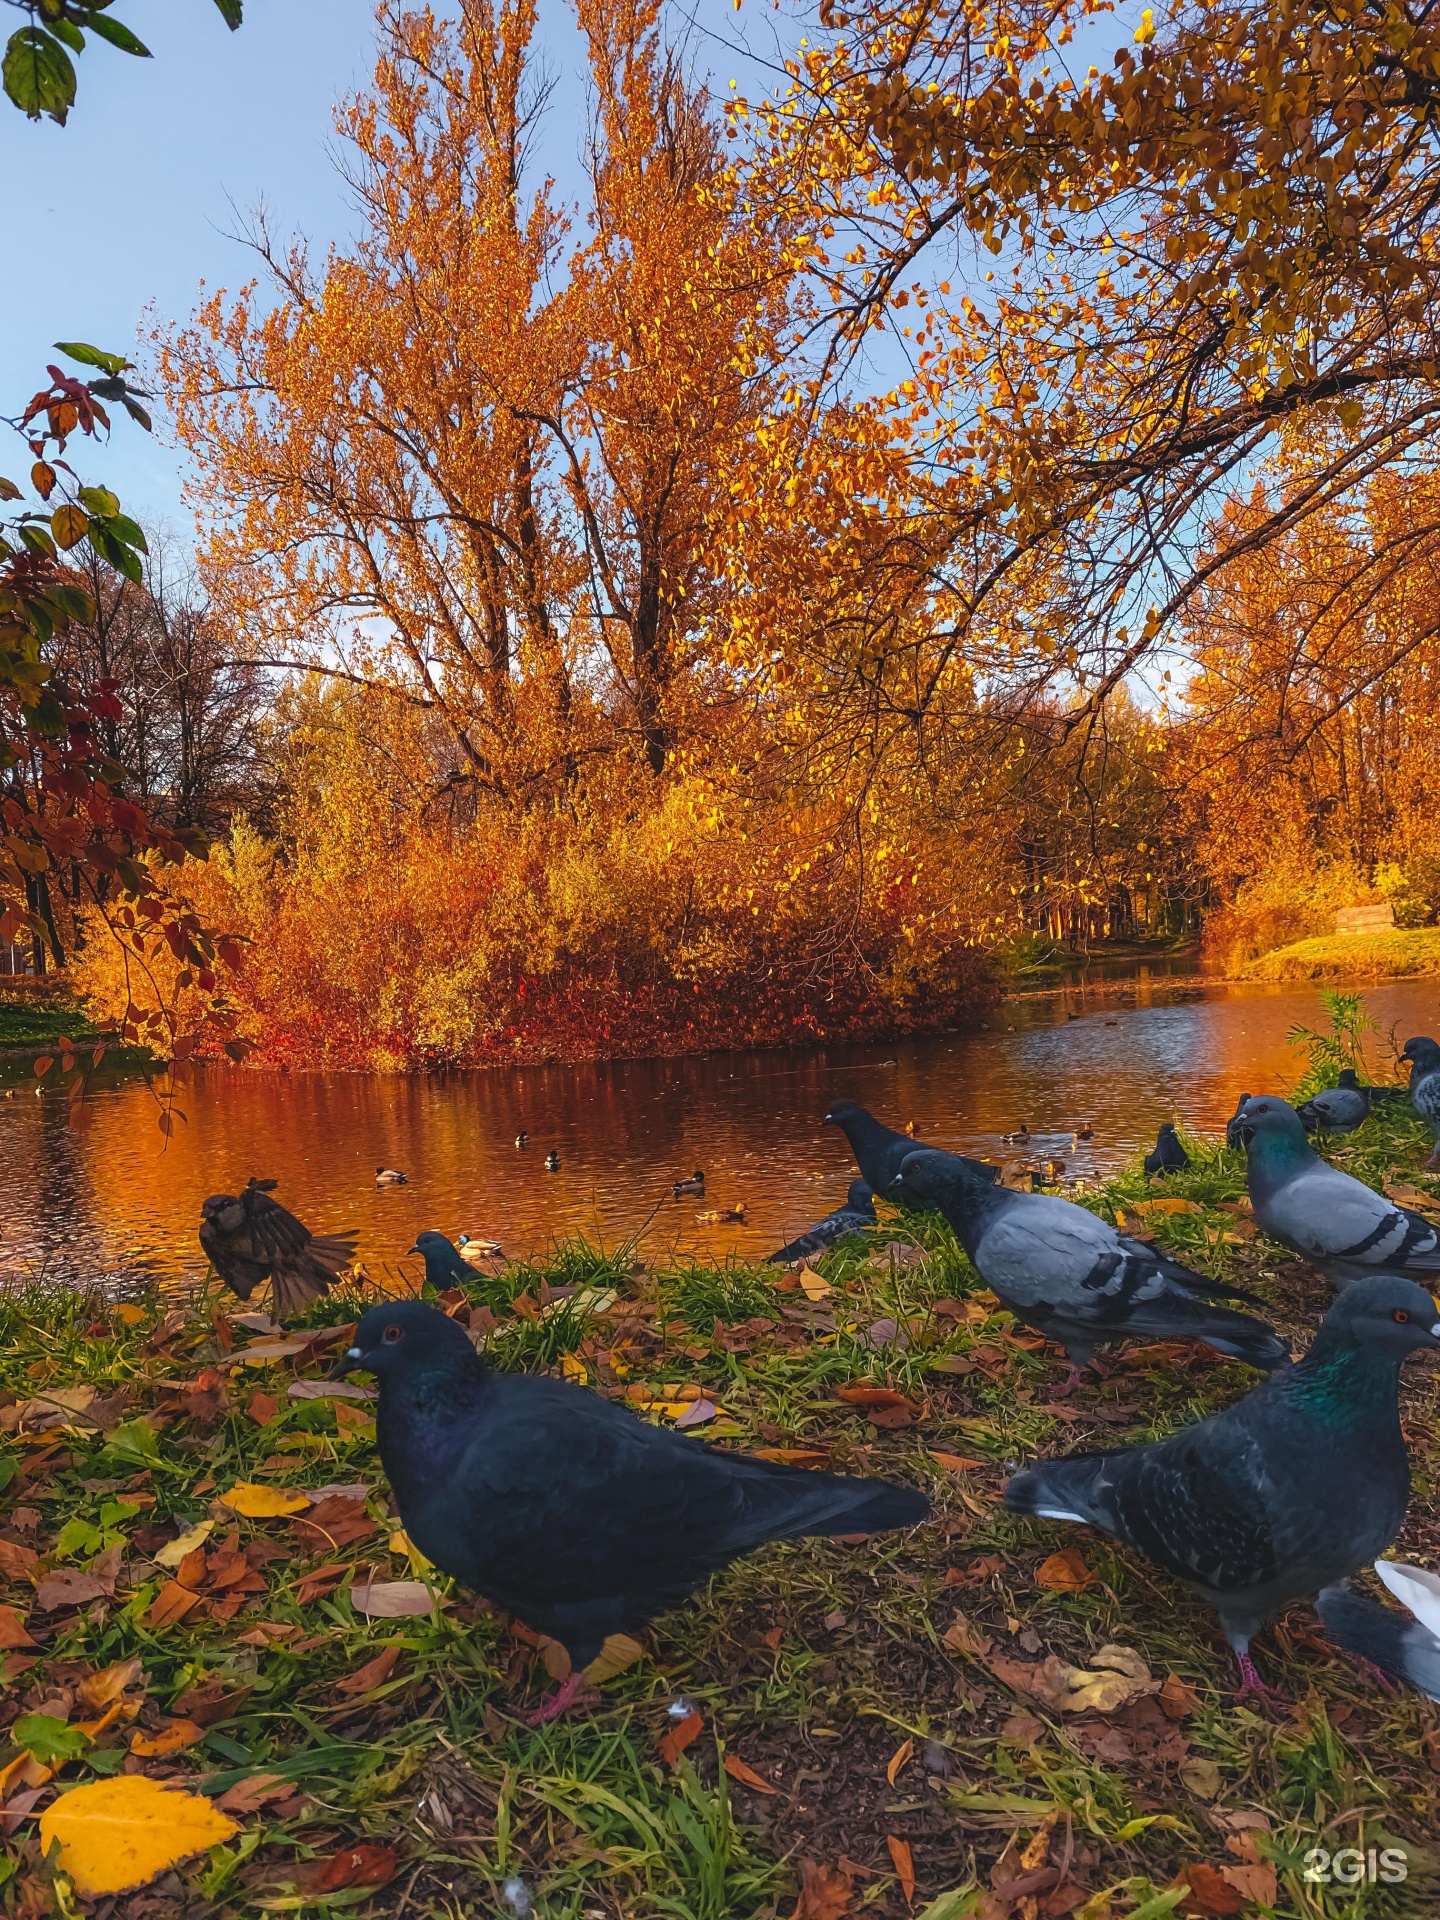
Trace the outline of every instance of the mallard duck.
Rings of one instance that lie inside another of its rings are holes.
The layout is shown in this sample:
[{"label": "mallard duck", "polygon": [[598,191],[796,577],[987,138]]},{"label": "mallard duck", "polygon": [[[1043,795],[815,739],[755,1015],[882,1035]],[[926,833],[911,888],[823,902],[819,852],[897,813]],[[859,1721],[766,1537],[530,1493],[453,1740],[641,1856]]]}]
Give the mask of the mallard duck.
[{"label": "mallard duck", "polygon": [[917,1137],[918,1133],[918,1123],[913,1119],[906,1122],[903,1130],[907,1136],[913,1139]]},{"label": "mallard duck", "polygon": [[1027,1144],[1031,1137],[1027,1122],[1022,1124],[1018,1130],[1001,1136],[1002,1144],[1011,1145],[1020,1145]]},{"label": "mallard duck", "polygon": [[746,1203],[742,1203],[735,1207],[729,1208],[716,1208],[696,1215],[696,1222],[702,1224],[716,1224],[732,1222],[745,1223],[748,1208]]},{"label": "mallard duck", "polygon": [[407,1175],[402,1171],[381,1166],[376,1168],[375,1177],[376,1186],[403,1184],[408,1184]]},{"label": "mallard duck", "polygon": [[481,1237],[471,1236],[463,1232],[459,1236],[458,1242],[461,1258],[473,1267],[478,1267],[495,1258],[502,1256],[503,1250],[497,1242]]},{"label": "mallard duck", "polygon": [[1093,1124],[1087,1121],[1075,1129],[1075,1139],[1080,1140],[1088,1140],[1092,1138],[1094,1133]]},{"label": "mallard duck", "polygon": [[522,1129],[515,1137],[514,1145],[518,1148],[524,1148],[528,1143],[528,1132]]},{"label": "mallard duck", "polygon": [[553,1149],[547,1154],[544,1164],[545,1170],[552,1173],[560,1170],[561,1162],[558,1150]]},{"label": "mallard duck", "polygon": [[703,1194],[705,1190],[705,1176],[702,1170],[696,1169],[692,1176],[675,1182],[672,1186],[672,1194],[678,1198],[687,1194]]}]

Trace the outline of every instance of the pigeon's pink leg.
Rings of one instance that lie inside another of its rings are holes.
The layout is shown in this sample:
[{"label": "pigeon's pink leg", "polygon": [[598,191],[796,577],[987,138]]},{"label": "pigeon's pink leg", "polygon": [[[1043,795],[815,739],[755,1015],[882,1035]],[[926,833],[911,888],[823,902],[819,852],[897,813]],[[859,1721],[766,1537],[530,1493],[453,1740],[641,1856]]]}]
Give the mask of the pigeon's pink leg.
[{"label": "pigeon's pink leg", "polygon": [[1241,1680],[1240,1696],[1255,1693],[1278,1703],[1289,1705],[1287,1696],[1280,1690],[1266,1683],[1260,1675],[1249,1653],[1246,1649],[1236,1653]]},{"label": "pigeon's pink leg", "polygon": [[534,1709],[517,1712],[517,1717],[528,1726],[539,1727],[558,1717],[576,1702],[583,1684],[583,1670],[572,1668],[571,1673],[560,1687]]}]

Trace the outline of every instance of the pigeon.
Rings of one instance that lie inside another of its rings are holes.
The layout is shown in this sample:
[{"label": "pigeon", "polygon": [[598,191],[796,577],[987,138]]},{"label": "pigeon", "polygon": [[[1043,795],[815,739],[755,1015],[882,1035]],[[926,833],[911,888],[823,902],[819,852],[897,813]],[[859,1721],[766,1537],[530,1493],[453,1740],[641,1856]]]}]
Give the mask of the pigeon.
[{"label": "pigeon", "polygon": [[1247,1093],[1241,1093],[1235,1112],[1228,1121],[1226,1127],[1226,1145],[1228,1149],[1244,1151],[1245,1141],[1241,1129],[1241,1116],[1251,1096]]},{"label": "pigeon", "polygon": [[1053,1194],[1019,1193],[981,1183],[957,1157],[927,1149],[906,1159],[894,1192],[907,1187],[916,1204],[938,1206],[954,1228],[972,1264],[1007,1309],[1065,1348],[1072,1371],[1058,1392],[1070,1393],[1098,1344],[1132,1335],[1201,1341],[1266,1370],[1287,1360],[1287,1348],[1267,1324],[1200,1296],[1212,1293],[1245,1300],[1250,1297],[1190,1271],[1153,1247],[1127,1237],[1088,1210]]},{"label": "pigeon", "polygon": [[379,1186],[407,1184],[409,1179],[404,1172],[394,1169],[389,1169],[382,1167],[377,1167],[375,1175],[375,1184]]},{"label": "pigeon", "polygon": [[790,1265],[822,1252],[843,1236],[876,1225],[873,1190],[862,1178],[850,1184],[845,1205],[816,1223],[804,1233],[768,1257],[769,1264]]},{"label": "pigeon", "polygon": [[1337,1287],[1376,1272],[1423,1277],[1440,1273],[1440,1229],[1323,1160],[1310,1146],[1296,1110],[1275,1096],[1256,1096],[1247,1101],[1239,1122],[1247,1146],[1248,1188],[1256,1223],[1265,1233],[1318,1266]]},{"label": "pigeon", "polygon": [[672,1193],[675,1198],[680,1198],[686,1195],[703,1195],[705,1190],[705,1177],[703,1170],[697,1169],[690,1178],[678,1180],[672,1184]]},{"label": "pigeon", "polygon": [[1343,1134],[1355,1131],[1370,1114],[1370,1091],[1360,1085],[1354,1068],[1340,1070],[1337,1086],[1320,1091],[1296,1108],[1305,1131],[1330,1134]]},{"label": "pigeon", "polygon": [[472,1269],[460,1250],[446,1236],[435,1230],[420,1233],[409,1252],[421,1254],[425,1264],[425,1285],[439,1292],[472,1281]]},{"label": "pigeon", "polygon": [[[844,1132],[862,1177],[874,1193],[889,1195],[892,1185],[906,1157],[917,1150],[917,1142],[913,1137],[886,1127],[865,1109],[853,1101],[834,1102],[825,1116],[825,1124],[834,1124]],[[993,1183],[999,1180],[1000,1168],[989,1163],[965,1158],[965,1164],[975,1170],[978,1176]],[[902,1204],[908,1203],[908,1197],[902,1196]]]},{"label": "pigeon", "polygon": [[1155,1147],[1143,1162],[1145,1174],[1152,1177],[1185,1170],[1191,1163],[1190,1157],[1178,1137],[1173,1123],[1165,1122],[1159,1128]]},{"label": "pigeon", "polygon": [[1384,1559],[1375,1562],[1375,1573],[1408,1610],[1408,1618],[1354,1591],[1343,1581],[1320,1592],[1315,1605],[1325,1628],[1340,1645],[1434,1700],[1440,1700],[1440,1577],[1424,1569]]},{"label": "pigeon", "polygon": [[1295,1599],[1331,1588],[1384,1551],[1400,1531],[1410,1492],[1410,1467],[1398,1413],[1399,1365],[1416,1350],[1440,1348],[1440,1318],[1428,1292],[1408,1280],[1374,1275],[1342,1293],[1331,1306],[1307,1354],[1226,1409],[1162,1442],[1032,1464],[1010,1482],[1004,1498],[1010,1511],[1098,1526],[1192,1584],[1217,1608],[1240,1670],[1242,1692],[1267,1691],[1251,1659],[1249,1643],[1268,1617]]},{"label": "pigeon", "polygon": [[379,1384],[378,1445],[407,1537],[443,1571],[566,1648],[573,1667],[567,1682],[527,1718],[539,1725],[569,1707],[608,1635],[638,1632],[655,1616],[682,1603],[708,1576],[770,1540],[874,1532],[916,1525],[930,1512],[926,1495],[907,1485],[809,1471],[714,1448],[688,1435],[653,1426],[589,1390],[556,1378],[488,1370],[458,1324],[420,1302],[379,1305],[365,1314],[335,1371],[370,1370]]},{"label": "pigeon", "polygon": [[356,1232],[316,1237],[291,1212],[269,1197],[279,1182],[252,1178],[240,1195],[215,1194],[203,1201],[199,1238],[202,1249],[224,1284],[241,1300],[248,1300],[258,1284],[271,1280],[273,1315],[282,1321],[328,1291],[355,1256]]},{"label": "pigeon", "polygon": [[544,1165],[545,1170],[552,1173],[560,1170],[561,1162],[558,1150],[553,1149],[547,1154]]},{"label": "pigeon", "polygon": [[1440,1165],[1440,1047],[1432,1038],[1414,1037],[1407,1041],[1401,1056],[1411,1063],[1409,1098],[1414,1109],[1431,1127],[1435,1134],[1435,1147],[1426,1164],[1432,1168]]}]

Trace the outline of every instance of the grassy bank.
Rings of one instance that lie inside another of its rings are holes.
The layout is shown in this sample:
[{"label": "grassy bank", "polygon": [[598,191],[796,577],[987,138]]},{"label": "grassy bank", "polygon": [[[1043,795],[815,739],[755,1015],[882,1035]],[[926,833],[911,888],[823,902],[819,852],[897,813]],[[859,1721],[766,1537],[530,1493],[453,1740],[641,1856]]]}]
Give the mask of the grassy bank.
[{"label": "grassy bank", "polygon": [[1371,934],[1321,936],[1299,941],[1247,961],[1238,972],[1241,979],[1280,982],[1339,983],[1393,979],[1440,974],[1440,927],[1406,930],[1395,929]]},{"label": "grassy bank", "polygon": [[[1169,1913],[1382,1916],[1429,1912],[1440,1710],[1415,1696],[1380,1693],[1297,1607],[1260,1639],[1257,1655],[1295,1703],[1288,1712],[1239,1701],[1214,1616],[1165,1577],[1096,1535],[1007,1517],[999,1501],[1009,1462],[1163,1433],[1238,1395],[1256,1376],[1204,1350],[1154,1345],[1112,1354],[1070,1405],[1049,1404],[1061,1360],[999,1312],[939,1220],[885,1224],[821,1262],[829,1291],[816,1300],[772,1270],[686,1266],[650,1272],[579,1246],[475,1284],[456,1310],[498,1316],[488,1351],[500,1366],[557,1367],[669,1420],[701,1390],[720,1411],[701,1434],[924,1485],[936,1517],[909,1537],[775,1548],[741,1564],[652,1632],[642,1657],[606,1682],[599,1708],[532,1733],[511,1712],[545,1687],[544,1648],[413,1561],[390,1510],[365,1401],[311,1397],[361,1300],[317,1303],[329,1335],[299,1353],[246,1359],[230,1302],[15,1296],[0,1304],[0,1601],[29,1638],[6,1653],[0,1788],[18,1816],[0,1898],[13,1916],[360,1914],[540,1914],[551,1920],[718,1920],[753,1916],[1133,1920]],[[131,1771],[200,1790],[232,1812],[237,1835],[118,1905],[85,1903],[41,1861],[35,1819],[56,1788]],[[1165,1190],[1197,1210],[1147,1216],[1145,1228],[1191,1262],[1253,1286],[1288,1337],[1308,1340],[1328,1293],[1250,1231],[1239,1157],[1209,1147]],[[1110,1643],[1129,1647],[1163,1688],[1112,1712],[1059,1713],[1026,1688],[1047,1654],[1083,1669]],[[1435,1376],[1415,1367],[1406,1389],[1418,1487],[1402,1552],[1437,1560]],[[1415,1180],[1429,1137],[1395,1114],[1368,1122],[1342,1163],[1372,1181]],[[1405,1885],[1307,1886],[1307,1849],[1403,1845],[1411,1873]],[[356,1609],[368,1568],[384,1581],[431,1580],[437,1604],[421,1616],[371,1619]],[[276,1518],[243,1518],[220,1499],[240,1482],[282,1491],[362,1488]],[[1107,1213],[1149,1196],[1134,1172],[1084,1198]],[[704,1722],[684,1751],[661,1753],[679,1696]],[[46,1410],[35,1402],[77,1385],[96,1393],[84,1413]],[[108,1721],[93,1705],[125,1661],[130,1683]],[[210,1524],[179,1565],[168,1544]],[[557,1305],[546,1290],[580,1284],[593,1291]]]},{"label": "grassy bank", "polygon": [[97,1031],[89,1015],[75,1003],[67,1001],[44,1001],[21,996],[10,997],[0,990],[0,1051],[50,1046],[61,1036],[67,1036],[78,1043],[95,1041]]}]

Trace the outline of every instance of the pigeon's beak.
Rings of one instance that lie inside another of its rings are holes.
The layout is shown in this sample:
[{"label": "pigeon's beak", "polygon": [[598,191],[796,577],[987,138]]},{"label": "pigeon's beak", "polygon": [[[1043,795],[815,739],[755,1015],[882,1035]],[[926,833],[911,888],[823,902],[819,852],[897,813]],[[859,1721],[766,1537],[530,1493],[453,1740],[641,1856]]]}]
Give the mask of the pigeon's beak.
[{"label": "pigeon's beak", "polygon": [[889,1195],[900,1195],[905,1189],[905,1177],[902,1171],[893,1177],[886,1190]]},{"label": "pigeon's beak", "polygon": [[420,1251],[417,1244],[413,1244],[410,1248],[406,1250],[407,1255],[419,1253]]},{"label": "pigeon's beak", "polygon": [[342,1380],[355,1368],[363,1365],[364,1358],[362,1348],[355,1346],[344,1351],[331,1370],[329,1377],[332,1381]]}]

